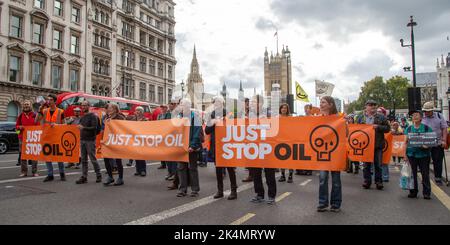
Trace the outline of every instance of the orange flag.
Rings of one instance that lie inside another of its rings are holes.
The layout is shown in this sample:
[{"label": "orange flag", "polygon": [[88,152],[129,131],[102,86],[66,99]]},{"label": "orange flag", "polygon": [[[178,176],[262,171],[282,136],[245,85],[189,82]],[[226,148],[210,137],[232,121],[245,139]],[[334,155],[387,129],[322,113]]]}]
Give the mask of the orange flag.
[{"label": "orange flag", "polygon": [[354,161],[367,162],[374,162],[375,137],[375,131],[373,125],[357,124],[349,124],[348,127],[349,135],[348,133],[347,144],[348,156],[350,160]]}]

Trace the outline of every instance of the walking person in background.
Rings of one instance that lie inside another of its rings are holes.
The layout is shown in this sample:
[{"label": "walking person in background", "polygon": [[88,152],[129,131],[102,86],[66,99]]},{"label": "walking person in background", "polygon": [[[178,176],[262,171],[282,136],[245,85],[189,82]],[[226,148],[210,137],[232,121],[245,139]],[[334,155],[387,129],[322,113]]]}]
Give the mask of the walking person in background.
[{"label": "walking person in background", "polygon": [[[136,170],[135,176],[139,176],[144,177],[147,175],[147,171],[146,162],[145,160],[135,160],[136,164],[135,166]],[[144,111],[143,107],[139,106],[140,107],[136,107],[135,111],[135,115],[128,117],[127,120],[132,121],[148,121],[148,120],[144,115]]]},{"label": "walking person in background", "polygon": [[[64,110],[56,107],[57,96],[53,94],[49,94],[47,98],[47,102],[50,107],[39,112],[37,120],[41,122],[41,125],[47,125],[51,127],[56,127],[54,126],[63,124],[64,116]],[[54,179],[53,166],[53,162],[46,162],[47,170],[47,176],[44,180],[44,182],[53,181]],[[59,161],[58,165],[61,181],[66,181],[66,178],[64,168],[64,163],[60,162]]]},{"label": "walking person in background", "polygon": [[[214,107],[214,111],[211,112],[210,118],[206,126],[205,131],[207,135],[211,135],[211,140],[210,153],[215,163],[215,153],[216,149],[215,144],[215,128],[217,124],[224,123],[221,125],[225,125],[226,110],[224,107],[224,100],[222,97],[218,97],[213,100]],[[225,168],[216,166],[216,175],[218,191],[214,197],[216,199],[224,197],[224,188],[223,179],[224,175],[223,172],[228,171],[229,175],[231,188],[231,192],[229,196],[228,195],[228,200],[232,200],[237,199],[237,185],[235,167],[229,167]]]},{"label": "walking person in background", "polygon": [[[406,161],[410,164],[412,171],[414,182],[414,189],[410,190],[408,197],[411,198],[417,198],[418,192],[418,181],[417,174],[419,168],[422,176],[423,192],[424,199],[429,200],[431,199],[431,187],[429,174],[430,158],[430,150],[427,146],[417,147],[409,147],[408,145],[406,155]],[[432,128],[422,123],[422,113],[418,111],[412,111],[412,117],[413,125],[409,126],[405,131],[405,136],[413,133],[421,133],[432,132]]]},{"label": "walking person in background", "polygon": [[[109,186],[109,185],[114,183],[114,186],[119,186],[124,184],[123,177],[123,167],[121,159],[113,159],[105,158],[104,161],[108,176],[105,182],[104,183],[105,186]],[[111,103],[107,105],[107,115],[104,121],[106,123],[110,122],[112,120],[126,120],[126,116],[122,113],[121,113],[119,108],[117,104],[116,104]],[[118,173],[119,174],[119,178],[115,181],[113,177],[113,163],[114,161],[117,165]]]},{"label": "walking person in background", "polygon": [[[279,108],[279,115],[282,117],[289,117],[291,114],[290,109],[288,104],[284,103]],[[293,183],[293,174],[294,170],[293,169],[289,169],[289,175],[287,181],[287,183]],[[281,176],[279,180],[279,182],[286,182],[285,169],[281,169]]]},{"label": "walking person in background", "polygon": [[35,126],[39,124],[36,121],[36,114],[32,110],[32,104],[30,100],[25,100],[22,105],[23,109],[22,113],[18,117],[16,123],[16,130],[19,130],[20,132],[18,136],[19,142],[19,157],[21,168],[21,172],[20,177],[26,177],[28,173],[28,164],[31,163],[32,168],[31,172],[33,177],[38,177],[37,170],[37,161],[31,160],[24,160],[20,159],[22,150],[23,138],[23,134],[26,126]]},{"label": "walking person in background", "polygon": [[431,148],[431,156],[433,163],[433,169],[435,177],[435,181],[438,186],[442,185],[443,160],[445,156],[444,151],[447,147],[447,141],[448,127],[445,119],[442,114],[438,112],[434,112],[434,102],[428,102],[423,105],[424,116],[422,122],[424,124],[431,128],[436,134],[437,138],[437,141],[439,145]]},{"label": "walking person in background", "polygon": [[100,183],[102,180],[100,169],[96,156],[96,140],[97,132],[101,127],[100,120],[96,114],[89,112],[90,106],[89,102],[86,100],[81,103],[84,115],[81,118],[78,127],[80,130],[80,146],[82,169],[82,175],[78,181],[76,181],[76,184],[83,184],[87,183],[88,169],[88,156],[93,166],[96,176],[96,183]]},{"label": "walking person in background", "polygon": [[[339,212],[341,207],[342,199],[342,192],[341,175],[339,171],[325,171],[320,171],[319,197],[319,205],[317,209],[318,212],[323,212],[327,211],[328,206],[331,205],[330,212]],[[320,111],[323,116],[327,116],[338,115],[338,113],[335,102],[334,98],[330,96],[326,96],[321,98],[320,103]],[[332,185],[331,194],[331,200],[328,190],[328,180],[330,172],[331,172]]]}]

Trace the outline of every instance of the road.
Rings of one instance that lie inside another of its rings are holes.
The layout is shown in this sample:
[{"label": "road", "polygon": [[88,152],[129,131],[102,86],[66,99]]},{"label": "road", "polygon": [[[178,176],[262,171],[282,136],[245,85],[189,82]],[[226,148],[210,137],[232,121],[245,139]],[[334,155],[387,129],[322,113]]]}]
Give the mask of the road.
[{"label": "road", "polygon": [[[68,170],[67,182],[61,182],[57,174],[54,182],[42,183],[45,173],[45,165],[39,165],[40,177],[19,178],[20,168],[15,166],[17,154],[0,155],[0,224],[155,224],[160,225],[201,224],[210,225],[243,224],[247,225],[290,224],[294,225],[305,224],[409,224],[413,225],[426,224],[450,224],[450,187],[433,185],[432,200],[428,201],[421,197],[413,200],[407,198],[408,193],[398,188],[399,168],[391,165],[391,181],[385,184],[385,188],[382,192],[375,189],[365,190],[361,189],[362,175],[342,173],[343,196],[342,211],[338,213],[316,213],[319,180],[316,172],[311,176],[294,176],[294,183],[277,183],[277,203],[272,206],[265,204],[255,204],[248,202],[254,195],[252,184],[239,183],[240,187],[237,200],[229,201],[225,199],[216,200],[212,198],[216,190],[215,170],[212,164],[205,168],[199,168],[201,189],[199,198],[186,197],[180,198],[176,197],[176,191],[168,191],[166,187],[169,183],[163,179],[167,170],[158,170],[159,162],[148,163],[148,177],[134,177],[134,168],[125,168],[124,186],[116,187],[105,187],[101,184],[96,184],[94,174],[90,173],[88,184],[80,185],[74,184],[80,175],[80,170]],[[243,169],[238,169],[238,180],[244,179],[248,173]],[[229,188],[229,181],[225,181],[225,186]],[[101,164],[104,173],[103,162]]]}]

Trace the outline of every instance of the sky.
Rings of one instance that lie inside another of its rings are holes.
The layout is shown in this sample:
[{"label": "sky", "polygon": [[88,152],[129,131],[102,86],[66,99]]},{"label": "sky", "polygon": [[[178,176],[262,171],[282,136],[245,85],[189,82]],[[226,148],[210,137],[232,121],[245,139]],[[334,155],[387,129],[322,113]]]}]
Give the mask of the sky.
[{"label": "sky", "polygon": [[265,48],[276,53],[276,39],[274,35],[278,28],[280,51],[285,44],[290,48],[292,60],[293,81],[298,81],[311,98],[315,95],[315,79],[324,80],[336,84],[333,96],[350,101],[357,99],[361,88],[365,82],[378,75],[387,79],[396,75],[411,77],[411,73],[404,73],[403,67],[411,66],[411,50],[400,46],[399,40],[403,38],[406,44],[410,44],[410,29],[406,26],[409,21],[409,16],[413,15],[418,25],[415,29],[416,59],[417,72],[435,72],[437,58],[450,52],[450,41],[446,41],[450,33],[450,0],[321,0],[175,0],[176,36],[176,57],[178,62],[176,68],[176,82],[180,83],[188,77],[194,44],[205,85],[205,92],[216,94],[225,82],[232,97],[237,97],[238,81],[242,81],[246,96],[252,96],[255,89],[259,94],[264,88],[264,54]]}]

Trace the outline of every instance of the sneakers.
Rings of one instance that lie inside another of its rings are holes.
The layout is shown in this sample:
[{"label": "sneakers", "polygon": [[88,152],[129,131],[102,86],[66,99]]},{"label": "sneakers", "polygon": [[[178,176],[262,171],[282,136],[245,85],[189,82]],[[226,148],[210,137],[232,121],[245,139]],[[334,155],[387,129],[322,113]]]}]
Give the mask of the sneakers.
[{"label": "sneakers", "polygon": [[80,176],[80,179],[76,181],[76,184],[86,184],[87,182],[87,178],[82,176],[81,178]]},{"label": "sneakers", "polygon": [[442,180],[440,178],[436,178],[435,181],[436,185],[441,186],[443,185]]},{"label": "sneakers", "polygon": [[34,172],[33,177],[39,177],[39,174],[35,173]]},{"label": "sneakers", "polygon": [[224,196],[223,192],[218,192],[212,197],[215,199],[223,198]]},{"label": "sneakers", "polygon": [[229,200],[233,200],[237,199],[237,192],[235,191],[231,191],[231,192],[227,199]]},{"label": "sneakers", "polygon": [[199,193],[195,191],[192,191],[190,195],[190,197],[198,197],[199,195]]},{"label": "sneakers", "polygon": [[139,176],[141,174],[137,172],[133,175],[135,176]]},{"label": "sneakers", "polygon": [[370,189],[371,184],[366,182],[364,182],[362,186],[364,189]]},{"label": "sneakers", "polygon": [[265,201],[264,199],[265,198],[260,196],[256,196],[250,200],[252,201],[250,202],[255,203],[261,203]]},{"label": "sneakers", "polygon": [[97,175],[96,179],[96,183],[101,183],[102,182],[102,178],[101,175]]},{"label": "sneakers", "polygon": [[324,205],[321,205],[317,207],[317,212],[326,212],[328,207]]},{"label": "sneakers", "polygon": [[183,197],[187,196],[186,192],[179,192],[178,194],[177,192],[177,197]]},{"label": "sneakers", "polygon": [[293,178],[291,174],[288,178],[287,183],[293,183]]},{"label": "sneakers", "polygon": [[103,186],[108,186],[113,183],[114,183],[115,180],[112,178],[108,176],[106,180],[103,184],[105,185]]},{"label": "sneakers", "polygon": [[142,177],[146,177],[146,172],[141,172],[140,175]]},{"label": "sneakers", "polygon": [[275,198],[269,197],[266,203],[269,205],[271,205],[275,204]]},{"label": "sneakers", "polygon": [[43,181],[43,182],[47,182],[52,181],[54,180],[54,176],[47,176]]},{"label": "sneakers", "polygon": [[175,190],[179,188],[174,184],[173,184],[167,187],[169,191],[170,190]]},{"label": "sneakers", "polygon": [[336,213],[340,212],[340,208],[338,207],[333,206],[330,208],[330,212],[335,212]]},{"label": "sneakers", "polygon": [[23,173],[18,176],[21,178],[27,177],[27,174]]},{"label": "sneakers", "polygon": [[124,185],[124,183],[123,179],[119,178],[118,178],[114,184],[114,186],[119,186]]},{"label": "sneakers", "polygon": [[286,179],[284,175],[282,175],[278,181],[281,182],[285,182],[286,180]]},{"label": "sneakers", "polygon": [[424,195],[424,199],[427,200],[431,200],[431,197],[428,195]]}]

